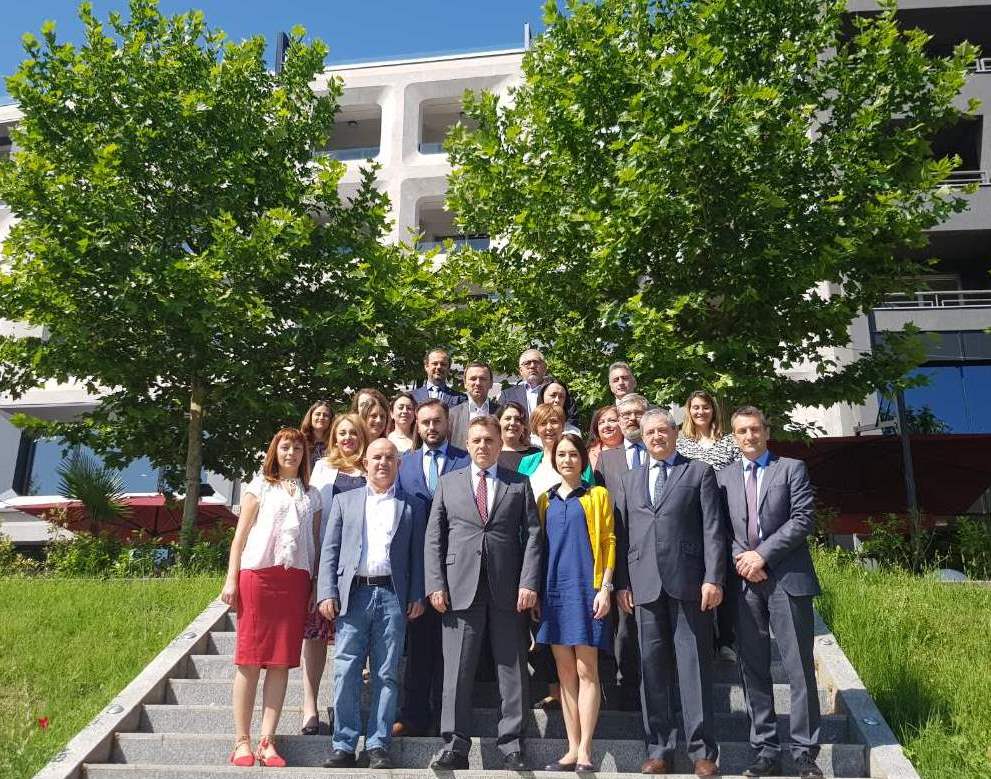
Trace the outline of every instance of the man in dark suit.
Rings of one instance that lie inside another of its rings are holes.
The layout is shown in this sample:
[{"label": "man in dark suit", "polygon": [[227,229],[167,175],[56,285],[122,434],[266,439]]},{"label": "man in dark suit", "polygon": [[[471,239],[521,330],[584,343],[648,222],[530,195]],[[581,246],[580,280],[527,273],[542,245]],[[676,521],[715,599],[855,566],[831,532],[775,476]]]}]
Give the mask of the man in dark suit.
[{"label": "man in dark suit", "polygon": [[791,688],[790,730],[792,754],[801,779],[823,776],[814,759],[818,756],[820,713],[813,657],[814,626],[812,598],[821,592],[806,540],[814,528],[814,494],[804,462],[771,454],[767,448],[769,429],[762,411],[747,405],[734,412],[730,426],[743,458],[722,469],[717,475],[732,536],[732,553],[736,570],[730,581],[739,588],[736,607],[737,646],[751,722],[751,744],[758,754],[754,763],[744,772],[745,776],[772,776],[780,773],[780,744],[774,706],[769,632],[773,630]]},{"label": "man in dark suit", "polygon": [[424,356],[424,369],[426,376],[426,381],[424,385],[413,390],[412,394],[418,406],[430,399],[440,400],[447,408],[453,407],[465,402],[466,396],[462,393],[456,391],[447,384],[450,373],[451,363],[448,352],[441,348],[433,348]]},{"label": "man in dark suit", "polygon": [[487,396],[493,386],[493,377],[491,368],[487,363],[475,361],[466,366],[464,373],[464,381],[468,397],[466,402],[450,408],[449,412],[450,428],[449,440],[457,446],[461,447],[466,446],[468,423],[477,416],[496,415],[499,409],[499,404]]},{"label": "man in dark suit", "polygon": [[468,432],[468,448],[472,462],[471,467],[442,477],[430,512],[425,549],[426,590],[435,609],[442,613],[445,666],[444,694],[441,730],[445,749],[431,766],[442,770],[467,769],[472,725],[472,695],[483,636],[487,635],[496,667],[501,704],[497,743],[508,770],[526,770],[522,749],[525,707],[528,702],[526,656],[529,636],[524,615],[537,604],[542,562],[541,530],[533,494],[527,478],[496,466],[501,447],[499,425],[493,416],[472,419]]},{"label": "man in dark suit", "polygon": [[[519,359],[519,373],[522,381],[515,385],[508,387],[501,392],[498,403],[501,407],[511,400],[517,403],[524,409],[527,419],[538,403],[540,392],[547,380],[547,365],[542,353],[536,349],[528,349],[522,353]],[[576,427],[579,423],[578,409],[576,401],[569,395],[565,410],[568,423]]]},{"label": "man in dark suit", "polygon": [[[642,395],[626,394],[616,405],[624,438],[624,447],[604,450],[600,454],[595,473],[596,482],[606,487],[615,500],[621,491],[622,480],[627,472],[641,467],[649,459],[641,437],[640,421],[648,407],[648,402]],[[614,644],[614,658],[605,653],[600,653],[602,676],[607,685],[607,690],[615,691],[614,684],[618,681],[619,706],[627,710],[640,710],[640,658],[637,637],[637,628],[634,615],[619,609]]]},{"label": "man in dark suit", "polygon": [[641,655],[643,715],[647,756],[641,770],[647,774],[671,773],[677,740],[675,684],[680,692],[680,707],[688,753],[697,776],[717,776],[718,746],[714,736],[712,681],[713,630],[712,611],[721,601],[726,562],[724,523],[714,470],[704,463],[683,458],[676,452],[677,428],[669,412],[657,408],[646,411],[641,420],[642,437],[649,454],[649,463],[624,475],[618,501],[616,586],[620,608],[629,613],[635,605]]},{"label": "man in dark suit", "polygon": [[424,584],[423,557],[426,511],[423,501],[395,486],[399,455],[393,443],[384,438],[371,442],[364,457],[368,487],[341,493],[333,500],[321,555],[317,594],[320,611],[327,620],[336,620],[333,751],[325,768],[354,768],[358,738],[363,729],[360,714],[362,673],[367,659],[372,658],[371,702],[365,744],[370,769],[391,768],[389,749],[399,694],[399,666],[407,624],[423,615]]},{"label": "man in dark suit", "polygon": [[[409,625],[407,633],[407,659],[404,678],[404,697],[399,719],[393,729],[393,735],[420,736],[432,731],[439,723],[443,686],[443,663],[440,613],[428,605],[422,617]],[[398,482],[404,491],[423,500],[429,510],[440,479],[443,475],[468,466],[470,462],[467,452],[448,443],[448,410],[439,399],[432,399],[417,408],[416,417],[418,433],[423,443],[422,448],[406,453],[400,464]]]}]

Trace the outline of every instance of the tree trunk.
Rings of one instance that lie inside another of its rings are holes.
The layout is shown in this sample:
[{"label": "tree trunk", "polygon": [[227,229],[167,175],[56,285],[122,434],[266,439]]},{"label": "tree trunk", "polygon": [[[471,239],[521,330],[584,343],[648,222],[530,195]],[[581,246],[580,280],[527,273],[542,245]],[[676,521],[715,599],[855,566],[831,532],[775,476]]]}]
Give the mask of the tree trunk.
[{"label": "tree trunk", "polygon": [[202,449],[203,405],[205,397],[205,387],[195,377],[192,384],[187,433],[188,433],[185,474],[185,497],[180,542],[180,556],[183,562],[188,561],[195,536],[200,488],[200,477],[202,466]]}]

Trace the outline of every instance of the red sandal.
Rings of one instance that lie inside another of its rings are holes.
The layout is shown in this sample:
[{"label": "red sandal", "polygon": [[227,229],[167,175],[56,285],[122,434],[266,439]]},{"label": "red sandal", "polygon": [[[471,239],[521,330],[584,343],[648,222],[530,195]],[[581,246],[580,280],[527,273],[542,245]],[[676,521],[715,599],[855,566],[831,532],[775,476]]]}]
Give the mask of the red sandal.
[{"label": "red sandal", "polygon": [[[286,767],[286,761],[275,751],[274,744],[271,736],[262,736],[255,752],[255,757],[260,765],[264,767],[272,767],[279,768]],[[266,748],[272,748],[272,753],[269,757],[265,757],[263,753]]]},{"label": "red sandal", "polygon": [[[236,741],[233,749],[229,758],[229,763],[234,766],[239,767],[250,767],[254,766],[255,760],[255,755],[251,752],[250,745],[250,737],[246,736],[241,736]],[[238,757],[234,757],[237,754],[238,748],[243,745],[248,745],[249,754]]]}]

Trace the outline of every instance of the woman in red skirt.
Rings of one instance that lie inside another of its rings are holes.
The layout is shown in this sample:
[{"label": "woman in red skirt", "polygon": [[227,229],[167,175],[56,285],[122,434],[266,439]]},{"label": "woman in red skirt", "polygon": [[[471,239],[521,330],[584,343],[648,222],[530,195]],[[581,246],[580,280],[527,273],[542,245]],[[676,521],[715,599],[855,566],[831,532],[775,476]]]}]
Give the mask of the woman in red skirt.
[{"label": "woman in red skirt", "polygon": [[[306,438],[296,429],[284,428],[274,436],[267,451],[261,474],[246,487],[241,504],[241,511],[231,549],[228,573],[220,598],[238,614],[233,693],[233,714],[237,740],[229,761],[236,766],[253,766],[256,759],[262,766],[286,766],[273,743],[286,692],[289,669],[300,665],[304,626],[315,580],[314,569],[321,510],[319,493],[310,486]],[[251,749],[250,727],[261,668],[266,668],[260,741],[256,752]]]}]

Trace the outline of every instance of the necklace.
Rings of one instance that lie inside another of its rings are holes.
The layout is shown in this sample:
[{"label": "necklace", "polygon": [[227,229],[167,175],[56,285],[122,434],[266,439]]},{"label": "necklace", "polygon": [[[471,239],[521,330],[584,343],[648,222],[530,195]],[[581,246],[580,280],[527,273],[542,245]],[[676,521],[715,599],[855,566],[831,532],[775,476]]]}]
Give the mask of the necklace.
[{"label": "necklace", "polygon": [[290,479],[280,478],[280,484],[291,496],[295,496],[298,488],[298,479],[294,477]]}]

